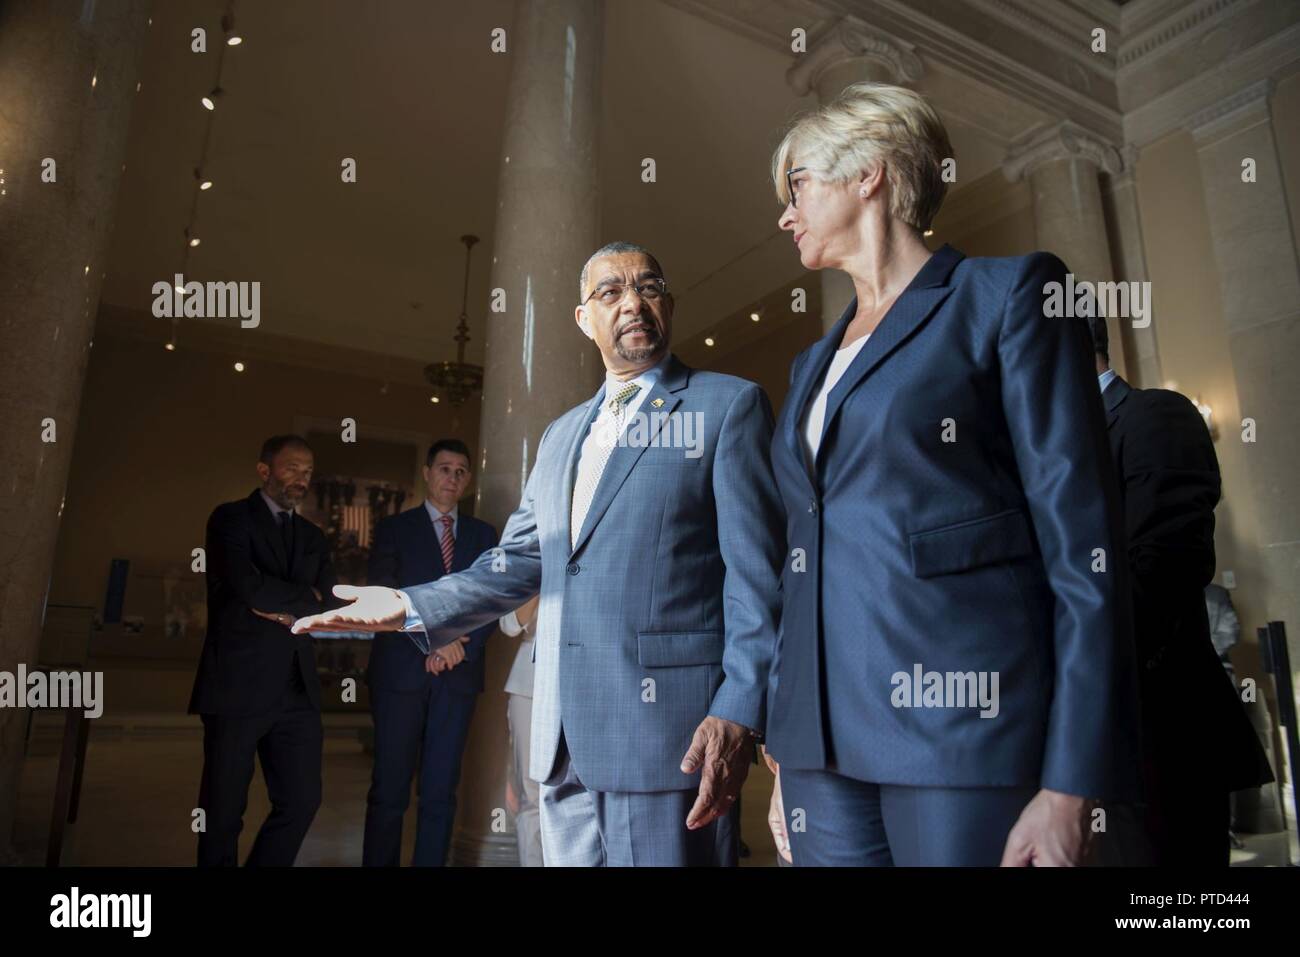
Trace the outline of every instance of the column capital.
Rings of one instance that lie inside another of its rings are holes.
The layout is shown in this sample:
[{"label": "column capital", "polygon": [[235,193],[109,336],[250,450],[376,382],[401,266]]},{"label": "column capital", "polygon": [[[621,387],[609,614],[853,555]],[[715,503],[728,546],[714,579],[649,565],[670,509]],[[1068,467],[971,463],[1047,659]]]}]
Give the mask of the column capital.
[{"label": "column capital", "polygon": [[1196,111],[1187,117],[1183,125],[1193,135],[1198,145],[1214,138],[1219,134],[1239,124],[1252,125],[1260,120],[1269,119],[1269,104],[1274,86],[1271,78],[1264,78],[1248,85]]},{"label": "column capital", "polygon": [[797,55],[794,64],[787,70],[787,80],[797,94],[803,96],[815,91],[820,77],[829,69],[852,60],[865,60],[882,69],[890,82],[900,86],[914,83],[922,74],[922,65],[911,44],[870,26],[853,16],[843,16],[815,38],[807,52]]},{"label": "column capital", "polygon": [[1122,163],[1119,151],[1112,145],[1093,133],[1068,120],[1056,124],[1034,129],[1013,141],[1003,162],[1003,173],[1012,183],[1030,175],[1042,164],[1065,159],[1082,159],[1091,162],[1098,170],[1112,175],[1120,171]]}]

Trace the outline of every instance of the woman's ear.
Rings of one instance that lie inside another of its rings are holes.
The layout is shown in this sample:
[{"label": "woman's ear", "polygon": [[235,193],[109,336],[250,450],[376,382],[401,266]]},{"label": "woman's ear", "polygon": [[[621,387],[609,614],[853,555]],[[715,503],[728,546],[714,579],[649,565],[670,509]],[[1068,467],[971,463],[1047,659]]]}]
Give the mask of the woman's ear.
[{"label": "woman's ear", "polygon": [[860,198],[865,199],[879,188],[884,178],[884,165],[881,163],[872,168],[861,173],[858,184]]}]

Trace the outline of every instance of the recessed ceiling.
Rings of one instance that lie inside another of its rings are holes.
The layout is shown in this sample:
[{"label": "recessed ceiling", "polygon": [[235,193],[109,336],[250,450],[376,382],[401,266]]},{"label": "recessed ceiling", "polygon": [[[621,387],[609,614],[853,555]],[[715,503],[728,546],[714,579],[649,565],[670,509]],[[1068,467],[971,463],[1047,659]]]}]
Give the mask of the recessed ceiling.
[{"label": "recessed ceiling", "polygon": [[[461,233],[479,234],[470,285],[470,360],[481,361],[509,59],[488,47],[492,28],[511,25],[514,5],[506,0],[465,3],[391,0],[369,5],[337,0],[290,0],[236,4],[236,25],[245,42],[227,51],[222,94],[212,115],[198,104],[215,83],[222,1],[178,0],[157,5],[135,108],[103,299],[114,311],[149,312],[153,284],[179,272],[206,122],[213,121],[205,173],[216,185],[199,196],[194,231],[203,243],[190,253],[186,279],[260,281],[262,324],[247,335],[283,336],[427,361],[453,357],[464,260]],[[602,237],[640,241],[659,253],[678,299],[678,336],[695,335],[793,280],[801,271],[792,247],[776,229],[778,210],[768,178],[769,153],[793,115],[815,104],[795,95],[784,79],[790,58],[659,0],[607,4],[599,150]],[[1002,133],[973,117],[951,120],[950,131],[963,173],[976,179],[1000,160]],[[209,54],[190,52],[190,31],[199,25],[209,30]],[[356,159],[357,183],[342,183],[340,163]],[[946,99],[953,79],[934,73],[921,81],[935,83]],[[642,160],[655,159],[657,182],[642,182]]]}]

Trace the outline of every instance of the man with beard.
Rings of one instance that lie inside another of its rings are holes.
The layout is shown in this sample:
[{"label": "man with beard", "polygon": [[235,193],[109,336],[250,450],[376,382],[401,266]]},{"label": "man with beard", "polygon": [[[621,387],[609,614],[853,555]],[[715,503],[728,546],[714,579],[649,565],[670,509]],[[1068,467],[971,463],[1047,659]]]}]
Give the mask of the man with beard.
[{"label": "man with beard", "polygon": [[[408,589],[339,587],[334,594],[354,603],[294,624],[294,630],[406,629],[436,648],[513,610],[538,591],[530,776],[539,782],[543,856],[547,866],[736,864],[736,801],[753,755],[753,737],[763,728],[768,671],[775,644],[783,547],[782,520],[769,461],[772,415],[765,393],[751,381],[689,368],[669,353],[673,300],[656,257],[633,243],[611,243],[593,254],[581,271],[576,324],[599,348],[608,376],[597,394],[551,423],[543,436],[521,501],[495,549],[466,570]],[[672,442],[693,429],[696,441]]]},{"label": "man with beard", "polygon": [[246,863],[251,866],[292,866],[321,799],[322,724],[320,714],[320,689],[311,637],[287,635],[284,625],[337,604],[329,595],[336,582],[325,537],[318,527],[294,513],[307,494],[313,467],[313,451],[299,435],[279,435],[265,440],[256,468],[262,486],[245,499],[219,505],[209,518],[206,534],[208,626],[188,712],[201,715],[204,728],[204,760],[198,805],[206,817],[198,841],[198,866],[234,866],[255,756],[259,756],[272,809],[259,831]]}]

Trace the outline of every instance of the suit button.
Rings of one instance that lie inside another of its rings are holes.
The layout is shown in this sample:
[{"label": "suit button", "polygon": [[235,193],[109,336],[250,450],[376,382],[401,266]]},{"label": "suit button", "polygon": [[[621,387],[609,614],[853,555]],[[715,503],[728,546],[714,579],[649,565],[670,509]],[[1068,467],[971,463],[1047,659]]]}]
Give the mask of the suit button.
[{"label": "suit button", "polygon": [[567,567],[567,573],[570,575],[577,575],[580,570],[580,565],[575,562],[573,563],[569,563]]},{"label": "suit button", "polygon": [[812,499],[809,504],[808,511],[811,515],[816,515],[818,511],[818,505],[816,500]]}]

